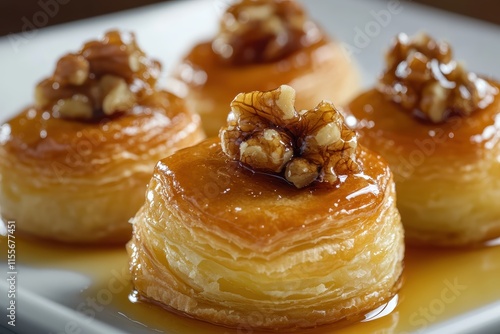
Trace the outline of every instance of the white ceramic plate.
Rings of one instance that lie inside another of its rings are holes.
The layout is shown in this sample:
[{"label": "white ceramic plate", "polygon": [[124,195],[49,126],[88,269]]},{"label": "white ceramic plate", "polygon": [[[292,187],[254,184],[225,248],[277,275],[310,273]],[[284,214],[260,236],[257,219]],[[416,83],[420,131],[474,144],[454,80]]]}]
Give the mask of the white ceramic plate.
[{"label": "white ceramic plate", "polygon": [[[93,249],[62,247],[19,240],[17,244],[17,327],[5,325],[8,286],[5,280],[0,281],[0,333],[31,333],[234,333],[238,332],[177,317],[154,306],[131,303],[127,297],[130,287],[126,277],[127,259],[124,249]],[[0,86],[1,98],[0,120],[5,120],[32,101],[34,84],[53,70],[56,59],[66,52],[78,49],[83,41],[93,38],[108,29],[115,28],[135,31],[140,45],[149,54],[161,60],[167,72],[194,43],[209,37],[215,32],[219,15],[230,0],[190,0],[171,2],[120,13],[0,38]],[[406,284],[396,310],[383,318],[342,330],[342,332],[419,333],[488,333],[500,330],[500,295],[498,285],[500,281],[500,251],[494,248],[469,252],[454,252],[436,255],[428,250],[419,255],[410,255],[407,263]],[[347,1],[304,0],[311,14],[331,34],[344,42],[362,68],[365,86],[370,86],[381,71],[383,53],[393,36],[402,31],[412,34],[423,29],[453,44],[457,58],[467,60],[468,69],[499,79],[500,27],[406,3],[367,0]],[[453,303],[444,303],[440,297],[451,283],[466,287],[463,292],[457,290]],[[7,272],[5,238],[0,238],[1,254],[0,271],[3,278]],[[44,23],[28,17],[19,19],[19,24],[28,27],[25,22]],[[430,316],[420,313],[427,306],[431,310]],[[239,333],[252,333],[251,329],[240,328]],[[44,15],[41,7],[38,19]],[[324,328],[321,333],[332,331]]]}]

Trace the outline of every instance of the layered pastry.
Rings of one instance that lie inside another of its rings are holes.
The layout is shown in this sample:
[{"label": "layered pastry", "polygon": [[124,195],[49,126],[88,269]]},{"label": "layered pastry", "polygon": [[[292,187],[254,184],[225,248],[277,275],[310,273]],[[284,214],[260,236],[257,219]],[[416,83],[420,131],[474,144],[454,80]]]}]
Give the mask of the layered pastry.
[{"label": "layered pastry", "polygon": [[134,232],[128,247],[133,284],[140,298],[158,303],[173,311],[205,321],[231,327],[259,329],[275,329],[304,328],[342,321],[353,321],[386,302],[399,290],[404,248],[403,230],[395,203],[395,188],[388,165],[377,155],[357,144],[356,134],[345,125],[343,118],[331,103],[323,102],[314,108],[300,113],[294,108],[295,92],[289,85],[271,91],[239,94],[232,103],[227,125],[220,131],[220,138],[211,138],[195,146],[182,150],[159,162],[149,185],[145,203],[133,220]]},{"label": "layered pastry", "polygon": [[58,60],[54,73],[35,87],[35,104],[19,113],[0,127],[0,203],[2,218],[16,220],[18,231],[48,239],[77,243],[126,242],[131,237],[131,226],[128,221],[143,203],[145,190],[157,161],[176,150],[199,142],[204,136],[198,116],[188,112],[183,101],[179,97],[157,88],[156,83],[160,70],[160,64],[146,56],[136,43],[134,35],[110,30],[102,39],[88,42],[78,52],[65,55]]},{"label": "layered pastry", "polygon": [[331,40],[317,24],[309,19],[301,5],[294,0],[238,0],[221,17],[219,32],[212,40],[196,45],[176,69],[174,74],[184,85],[187,101],[192,109],[201,114],[203,126],[208,136],[216,136],[221,126],[225,124],[229,104],[238,93],[259,90],[271,90],[284,83],[292,86],[297,92],[297,109],[312,109],[311,101],[330,100],[340,104],[346,102],[356,94],[359,83],[359,77],[356,67],[339,42]]},{"label": "layered pastry", "polygon": [[395,175],[398,197],[398,206],[408,239],[414,243],[444,246],[470,245],[500,236],[500,208],[497,204],[497,199],[500,194],[500,130],[500,116],[499,83],[466,70],[464,65],[454,60],[449,43],[436,41],[424,33],[411,38],[401,33],[387,54],[385,71],[374,88],[360,95],[350,104],[348,112],[357,117],[357,122],[350,117],[360,134],[361,143],[381,154],[389,163]]}]

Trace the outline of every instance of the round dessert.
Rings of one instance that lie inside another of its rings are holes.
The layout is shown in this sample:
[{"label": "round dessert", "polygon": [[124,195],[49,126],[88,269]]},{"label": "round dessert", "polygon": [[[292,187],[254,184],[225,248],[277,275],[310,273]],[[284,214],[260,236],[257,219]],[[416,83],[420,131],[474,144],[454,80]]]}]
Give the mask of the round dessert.
[{"label": "round dessert", "polygon": [[186,99],[190,107],[201,115],[203,127],[208,136],[217,136],[219,129],[226,123],[227,107],[237,93],[257,90],[269,90],[284,84],[292,86],[297,92],[297,106],[300,110],[312,108],[311,101],[330,100],[340,104],[346,103],[357,93],[360,81],[357,69],[339,42],[330,40],[317,24],[310,20],[301,5],[293,0],[240,0],[228,8],[221,18],[219,31],[213,40],[196,45],[174,72],[174,76],[182,82],[186,92]]},{"label": "round dessert", "polygon": [[391,299],[399,290],[404,249],[402,224],[395,203],[395,188],[388,165],[377,155],[357,145],[355,133],[344,125],[344,120],[331,103],[323,102],[313,109],[299,113],[294,108],[295,91],[290,87],[283,86],[273,91],[239,94],[232,103],[227,126],[221,130],[220,140],[213,138],[181,151],[159,162],[149,185],[146,202],[133,220],[134,232],[128,247],[133,284],[140,299],[157,302],[175,312],[224,326],[257,329],[275,329],[304,328],[342,321],[354,321]]},{"label": "round dessert", "polygon": [[124,243],[130,239],[132,228],[128,221],[143,204],[146,187],[157,161],[178,149],[198,143],[204,137],[198,116],[190,114],[181,99],[175,95],[155,88],[160,69],[159,63],[147,57],[137,45],[133,35],[110,31],[102,39],[86,43],[79,52],[63,56],[57,63],[54,74],[37,85],[35,92],[35,104],[21,112],[0,127],[0,205],[2,218],[15,220],[19,231],[46,239],[78,243]]},{"label": "round dessert", "polygon": [[476,244],[500,236],[500,208],[496,205],[500,190],[500,145],[499,141],[500,115],[499,83],[466,71],[463,65],[453,60],[451,48],[447,43],[439,42],[424,34],[411,38],[401,33],[387,55],[387,68],[375,88],[363,93],[350,104],[347,111],[356,118],[348,117],[348,123],[356,127],[362,144],[379,153],[388,161],[395,176],[399,208],[408,240],[413,243],[443,246],[459,246]]}]

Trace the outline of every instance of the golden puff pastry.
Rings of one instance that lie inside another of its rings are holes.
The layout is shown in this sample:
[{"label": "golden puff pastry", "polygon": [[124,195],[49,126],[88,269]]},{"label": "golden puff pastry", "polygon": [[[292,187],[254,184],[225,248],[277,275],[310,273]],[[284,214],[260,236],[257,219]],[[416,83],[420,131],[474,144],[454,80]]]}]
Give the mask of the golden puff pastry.
[{"label": "golden puff pastry", "polygon": [[1,213],[4,218],[16,220],[18,230],[31,235],[59,241],[77,243],[124,243],[131,238],[131,226],[128,221],[143,204],[145,190],[156,162],[176,150],[199,142],[203,137],[199,117],[189,113],[181,99],[168,92],[159,90],[155,86],[160,70],[159,63],[147,57],[137,45],[133,35],[110,31],[102,39],[86,43],[79,52],[62,57],[58,62],[54,74],[36,86],[36,105],[27,108],[0,127],[0,201]]},{"label": "golden puff pastry", "polygon": [[310,327],[342,321],[354,321],[389,300],[399,290],[404,249],[402,224],[395,203],[394,185],[390,170],[381,158],[356,144],[356,134],[345,126],[342,117],[330,103],[323,102],[314,109],[298,114],[293,106],[295,92],[289,87],[283,86],[274,91],[240,94],[234,100],[227,127],[221,130],[221,141],[214,138],[180,151],[158,163],[148,189],[146,202],[133,220],[134,232],[128,247],[133,284],[139,296],[191,317],[230,327],[279,330]]},{"label": "golden puff pastry", "polygon": [[213,40],[196,45],[175,70],[174,75],[185,89],[186,99],[190,107],[201,115],[203,128],[208,136],[217,136],[219,129],[226,123],[227,107],[237,93],[256,90],[270,90],[282,84],[288,84],[296,90],[298,97],[296,102],[299,109],[308,109],[314,107],[310,102],[326,99],[342,104],[348,102],[358,91],[360,81],[357,67],[338,41],[332,41],[318,25],[309,19],[303,8],[294,0],[239,0],[228,8],[221,19],[219,32]]},{"label": "golden puff pastry", "polygon": [[[395,175],[399,209],[408,239],[412,243],[442,246],[460,246],[474,244],[500,236],[500,207],[496,204],[500,193],[500,147],[499,143],[500,113],[498,93],[499,84],[467,71],[458,63],[453,60],[450,46],[446,43],[437,41],[424,34],[411,38],[401,33],[387,56],[387,69],[375,88],[362,94],[351,103],[347,112],[357,118],[357,128],[362,144],[379,153],[388,161]],[[355,124],[353,117],[348,117],[349,123]]]}]

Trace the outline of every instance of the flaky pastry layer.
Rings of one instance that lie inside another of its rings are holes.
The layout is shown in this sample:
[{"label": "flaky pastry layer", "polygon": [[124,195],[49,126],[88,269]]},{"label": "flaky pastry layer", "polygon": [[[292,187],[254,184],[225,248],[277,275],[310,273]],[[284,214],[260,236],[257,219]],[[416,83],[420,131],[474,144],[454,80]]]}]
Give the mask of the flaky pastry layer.
[{"label": "flaky pastry layer", "polygon": [[84,122],[52,118],[49,112],[32,108],[28,108],[0,127],[0,203],[2,218],[16,220],[18,231],[44,238],[66,242],[96,243],[100,242],[123,243],[130,239],[131,227],[128,221],[142,205],[146,186],[157,161],[179,149],[199,142],[204,136],[199,123],[199,117],[188,112],[178,98],[163,91],[156,95],[155,100],[137,107],[134,114],[121,115],[97,122]]},{"label": "flaky pastry layer", "polygon": [[273,329],[310,327],[359,317],[390,299],[399,288],[403,254],[403,232],[395,202],[394,186],[390,171],[380,159],[370,153],[361,154],[363,162],[369,166],[364,174],[350,176],[336,189],[318,187],[299,190],[273,177],[253,174],[227,159],[215,141],[207,141],[194,147],[182,150],[158,164],[148,189],[146,203],[133,220],[134,236],[128,246],[133,283],[140,296],[158,302],[171,309],[205,321],[232,327]]},{"label": "flaky pastry layer", "polygon": [[279,61],[241,66],[230,66],[220,63],[215,55],[209,42],[196,45],[176,69],[174,76],[182,82],[186,100],[191,109],[199,113],[202,119],[203,128],[209,137],[218,135],[219,130],[226,122],[229,104],[237,94],[243,92],[272,90],[283,84],[291,85],[296,91],[297,95],[296,106],[298,110],[314,108],[310,101],[331,100],[337,105],[345,104],[358,92],[360,84],[360,77],[357,69],[353,61],[339,43],[324,40],[298,51]]},{"label": "flaky pastry layer", "polygon": [[398,199],[397,204],[401,214],[407,239],[412,243],[442,246],[460,246],[476,244],[500,236],[500,207],[496,204],[500,191],[500,141],[499,103],[498,98],[486,108],[477,110],[467,117],[454,117],[441,124],[436,124],[421,122],[402,110],[395,104],[387,100],[377,91],[372,90],[363,94],[351,103],[347,112],[357,117],[357,128],[362,144],[379,153],[388,161],[395,176]]}]

